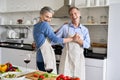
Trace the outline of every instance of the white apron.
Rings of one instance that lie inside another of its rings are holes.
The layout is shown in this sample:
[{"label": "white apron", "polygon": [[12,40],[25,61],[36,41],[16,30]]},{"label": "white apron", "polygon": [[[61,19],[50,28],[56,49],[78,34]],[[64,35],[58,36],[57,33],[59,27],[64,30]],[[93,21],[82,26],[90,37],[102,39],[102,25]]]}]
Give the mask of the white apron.
[{"label": "white apron", "polygon": [[45,65],[45,69],[49,69],[52,68],[54,70],[51,72],[57,74],[56,66],[56,62],[55,55],[53,48],[52,48],[50,43],[48,39],[46,39],[42,46],[40,48],[43,58]]},{"label": "white apron", "polygon": [[68,42],[70,43],[66,43],[65,46],[63,50],[63,52],[61,56],[59,70],[59,74],[62,74],[74,77],[79,77],[80,79],[81,80],[85,80],[85,59],[83,53],[83,49],[78,43],[72,42]]}]

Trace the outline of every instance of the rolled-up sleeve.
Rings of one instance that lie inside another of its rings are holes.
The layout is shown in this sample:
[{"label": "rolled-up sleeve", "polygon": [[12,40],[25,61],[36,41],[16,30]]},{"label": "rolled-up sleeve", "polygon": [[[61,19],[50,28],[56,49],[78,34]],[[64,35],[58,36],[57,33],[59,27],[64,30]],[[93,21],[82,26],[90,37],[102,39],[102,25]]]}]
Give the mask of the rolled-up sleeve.
[{"label": "rolled-up sleeve", "polygon": [[90,39],[89,32],[87,28],[86,27],[84,31],[83,29],[84,38],[83,39],[83,48],[89,48],[90,46]]}]

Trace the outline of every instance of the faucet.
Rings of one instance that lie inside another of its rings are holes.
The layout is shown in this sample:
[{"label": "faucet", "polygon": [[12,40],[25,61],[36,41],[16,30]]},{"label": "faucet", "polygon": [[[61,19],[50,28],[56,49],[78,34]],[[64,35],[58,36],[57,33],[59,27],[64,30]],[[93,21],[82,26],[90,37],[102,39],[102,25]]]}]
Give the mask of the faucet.
[{"label": "faucet", "polygon": [[21,47],[23,47],[23,44],[24,40],[22,38],[21,43]]}]

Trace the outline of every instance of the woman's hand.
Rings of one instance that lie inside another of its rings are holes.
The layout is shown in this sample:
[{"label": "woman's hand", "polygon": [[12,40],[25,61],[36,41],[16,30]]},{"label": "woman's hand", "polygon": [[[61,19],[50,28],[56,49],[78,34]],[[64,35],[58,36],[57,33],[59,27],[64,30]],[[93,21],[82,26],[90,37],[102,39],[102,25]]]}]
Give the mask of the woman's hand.
[{"label": "woman's hand", "polygon": [[77,42],[80,38],[79,34],[76,33],[73,37],[73,41]]},{"label": "woman's hand", "polygon": [[32,48],[35,49],[36,47],[36,45],[34,41],[32,44]]}]

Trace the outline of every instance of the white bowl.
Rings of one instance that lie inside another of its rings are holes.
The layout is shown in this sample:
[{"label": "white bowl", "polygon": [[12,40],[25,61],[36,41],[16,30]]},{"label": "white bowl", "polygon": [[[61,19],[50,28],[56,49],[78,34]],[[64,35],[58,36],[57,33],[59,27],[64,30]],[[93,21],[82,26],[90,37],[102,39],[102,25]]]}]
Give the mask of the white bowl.
[{"label": "white bowl", "polygon": [[25,76],[12,78],[6,78],[3,76],[10,74],[16,74],[14,75],[18,76],[22,73],[18,72],[8,72],[1,75],[2,80],[25,80]]}]

